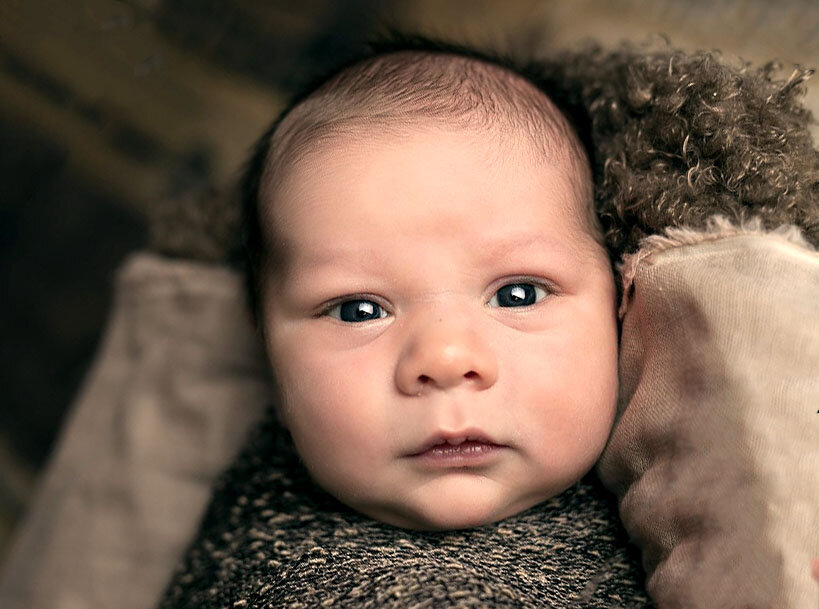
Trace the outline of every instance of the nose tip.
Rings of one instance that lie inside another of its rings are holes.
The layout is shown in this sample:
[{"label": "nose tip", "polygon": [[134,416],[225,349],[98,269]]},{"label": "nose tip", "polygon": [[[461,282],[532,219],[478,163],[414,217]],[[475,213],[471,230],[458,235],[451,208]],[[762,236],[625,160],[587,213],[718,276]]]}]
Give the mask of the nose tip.
[{"label": "nose tip", "polygon": [[411,343],[401,358],[396,373],[396,382],[400,390],[407,395],[417,395],[433,389],[447,389],[463,384],[469,385],[478,390],[486,389],[495,383],[497,376],[497,361],[488,344],[470,332],[439,331],[424,333]]}]

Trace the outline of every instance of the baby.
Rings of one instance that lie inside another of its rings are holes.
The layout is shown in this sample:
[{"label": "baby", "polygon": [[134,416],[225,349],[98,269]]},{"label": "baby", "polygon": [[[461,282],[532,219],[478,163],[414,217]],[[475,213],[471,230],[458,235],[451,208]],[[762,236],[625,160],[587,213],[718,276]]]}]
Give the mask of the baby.
[{"label": "baby", "polygon": [[424,530],[465,528],[495,522],[532,507],[570,487],[591,469],[606,443],[615,415],[618,343],[614,279],[593,205],[591,173],[585,149],[564,115],[537,86],[518,73],[492,61],[447,52],[388,51],[345,67],[295,104],[263,138],[245,179],[246,243],[250,261],[252,301],[278,388],[277,413],[314,481],[337,499],[371,518],[400,527]]}]

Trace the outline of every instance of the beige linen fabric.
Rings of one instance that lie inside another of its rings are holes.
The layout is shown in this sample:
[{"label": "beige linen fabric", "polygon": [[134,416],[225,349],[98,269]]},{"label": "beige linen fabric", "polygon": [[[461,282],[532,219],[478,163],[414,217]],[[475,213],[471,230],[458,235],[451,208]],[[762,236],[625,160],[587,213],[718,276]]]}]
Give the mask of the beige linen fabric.
[{"label": "beige linen fabric", "polygon": [[811,559],[819,554],[819,255],[792,233],[764,234],[757,229],[741,230],[716,222],[703,234],[673,228],[667,237],[650,237],[645,248],[626,262],[620,369],[621,383],[618,420],[597,469],[601,478],[620,498],[620,514],[630,535],[642,548],[648,590],[661,609],[712,609],[732,607],[747,609],[814,609],[819,606],[819,583],[811,576]]},{"label": "beige linen fabric", "polygon": [[175,564],[194,535],[209,498],[214,478],[232,461],[249,427],[253,425],[270,399],[270,385],[261,349],[244,309],[240,277],[226,269],[189,262],[171,261],[148,253],[133,256],[119,272],[112,316],[96,362],[71,412],[38,493],[7,560],[0,581],[0,607],[8,609],[149,609],[157,603]]}]

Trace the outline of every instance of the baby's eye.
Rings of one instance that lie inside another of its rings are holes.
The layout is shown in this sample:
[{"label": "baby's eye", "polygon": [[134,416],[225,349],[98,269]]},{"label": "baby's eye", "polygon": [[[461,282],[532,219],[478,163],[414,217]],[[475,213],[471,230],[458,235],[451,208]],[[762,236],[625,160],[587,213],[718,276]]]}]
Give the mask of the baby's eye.
[{"label": "baby's eye", "polygon": [[510,307],[523,307],[531,305],[545,297],[547,293],[543,287],[530,283],[511,283],[500,288],[495,294],[489,302],[489,306]]},{"label": "baby's eye", "polygon": [[363,299],[352,299],[337,304],[328,309],[325,314],[329,316],[345,322],[361,322],[386,317],[387,313],[381,306],[374,302]]}]

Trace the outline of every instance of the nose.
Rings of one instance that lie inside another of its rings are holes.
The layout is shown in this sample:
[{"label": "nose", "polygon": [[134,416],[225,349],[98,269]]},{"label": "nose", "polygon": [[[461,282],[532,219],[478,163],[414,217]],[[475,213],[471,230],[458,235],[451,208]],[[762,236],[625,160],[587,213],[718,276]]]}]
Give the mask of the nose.
[{"label": "nose", "polygon": [[434,388],[447,389],[466,383],[478,390],[488,389],[496,382],[498,371],[497,359],[489,344],[473,329],[443,321],[430,324],[416,331],[407,343],[400,357],[396,371],[396,383],[400,391],[408,395],[419,395]]}]

